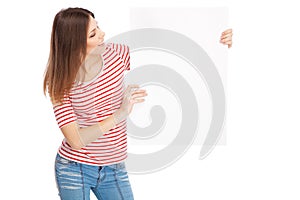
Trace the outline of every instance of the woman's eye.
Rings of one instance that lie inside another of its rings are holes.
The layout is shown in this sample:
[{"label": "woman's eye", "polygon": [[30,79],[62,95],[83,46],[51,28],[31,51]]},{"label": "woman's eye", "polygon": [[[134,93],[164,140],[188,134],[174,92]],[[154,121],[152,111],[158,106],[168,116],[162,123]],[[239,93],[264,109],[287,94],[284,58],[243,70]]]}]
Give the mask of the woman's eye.
[{"label": "woman's eye", "polygon": [[96,35],[94,34],[89,37],[91,38],[95,36]]}]

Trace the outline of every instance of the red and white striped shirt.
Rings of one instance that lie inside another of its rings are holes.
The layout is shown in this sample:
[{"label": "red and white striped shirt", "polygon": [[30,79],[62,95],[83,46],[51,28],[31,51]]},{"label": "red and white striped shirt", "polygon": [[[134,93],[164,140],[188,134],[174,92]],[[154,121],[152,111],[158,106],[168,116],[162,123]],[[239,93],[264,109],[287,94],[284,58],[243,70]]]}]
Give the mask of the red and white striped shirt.
[{"label": "red and white striped shirt", "polygon": [[[125,70],[130,70],[130,60],[129,47],[123,44],[107,43],[105,51],[102,55],[103,61],[103,65],[101,71],[93,80],[75,85],[75,83],[71,89],[69,95],[64,98],[63,104],[57,106],[53,106],[54,113],[59,127],[60,128],[72,122],[77,122],[80,127],[87,127],[103,120],[115,112],[120,107],[124,91],[124,84],[123,82]],[[91,165],[101,166],[113,164],[123,161],[127,158],[127,146],[126,119],[118,124],[113,128],[95,141],[89,144],[80,150],[75,150],[67,143],[66,139],[64,139],[58,151],[59,155],[73,161]]]}]

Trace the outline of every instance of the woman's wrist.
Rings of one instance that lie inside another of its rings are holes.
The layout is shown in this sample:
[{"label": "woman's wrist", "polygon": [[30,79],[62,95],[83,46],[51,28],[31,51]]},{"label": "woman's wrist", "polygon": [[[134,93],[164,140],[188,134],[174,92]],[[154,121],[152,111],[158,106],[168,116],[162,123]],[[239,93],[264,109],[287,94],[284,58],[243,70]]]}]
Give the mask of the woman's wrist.
[{"label": "woman's wrist", "polygon": [[115,111],[112,115],[113,119],[115,124],[118,124],[119,123],[127,118],[127,115],[125,111],[121,109],[119,109]]},{"label": "woman's wrist", "polygon": [[102,133],[106,133],[107,132],[111,129],[115,127],[116,125],[114,118],[114,116],[112,115],[102,121],[97,123],[99,124],[98,125]]}]

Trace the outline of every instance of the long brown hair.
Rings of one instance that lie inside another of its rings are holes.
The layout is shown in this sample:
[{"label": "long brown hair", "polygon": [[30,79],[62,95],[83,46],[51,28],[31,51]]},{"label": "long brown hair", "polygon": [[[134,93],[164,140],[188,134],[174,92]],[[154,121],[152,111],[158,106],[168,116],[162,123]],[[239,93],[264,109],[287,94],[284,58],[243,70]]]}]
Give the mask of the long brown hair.
[{"label": "long brown hair", "polygon": [[91,15],[94,19],[94,14],[88,10],[81,8],[67,8],[69,9],[64,9],[57,13],[54,19],[52,28],[50,48],[50,52],[44,78],[43,90],[45,95],[47,90],[53,103],[60,103],[63,101],[64,95],[68,94],[72,86],[82,62],[85,59],[87,46],[87,34],[90,17]]}]

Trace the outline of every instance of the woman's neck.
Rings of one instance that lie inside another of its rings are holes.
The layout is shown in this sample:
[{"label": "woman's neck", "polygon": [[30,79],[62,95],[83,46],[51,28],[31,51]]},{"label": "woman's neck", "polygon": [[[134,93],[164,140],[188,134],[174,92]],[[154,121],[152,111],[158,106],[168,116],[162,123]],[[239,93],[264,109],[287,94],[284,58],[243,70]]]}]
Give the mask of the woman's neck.
[{"label": "woman's neck", "polygon": [[97,76],[100,72],[102,68],[102,65],[103,61],[100,55],[89,55],[85,60],[79,69],[76,80],[78,82],[87,82],[91,80]]},{"label": "woman's neck", "polygon": [[97,76],[100,72],[103,64],[102,56],[101,56],[104,52],[106,48],[106,44],[104,45],[95,47],[94,49],[88,52],[86,57],[84,61],[79,69],[77,76],[76,81],[81,82],[87,82],[91,80]]}]

